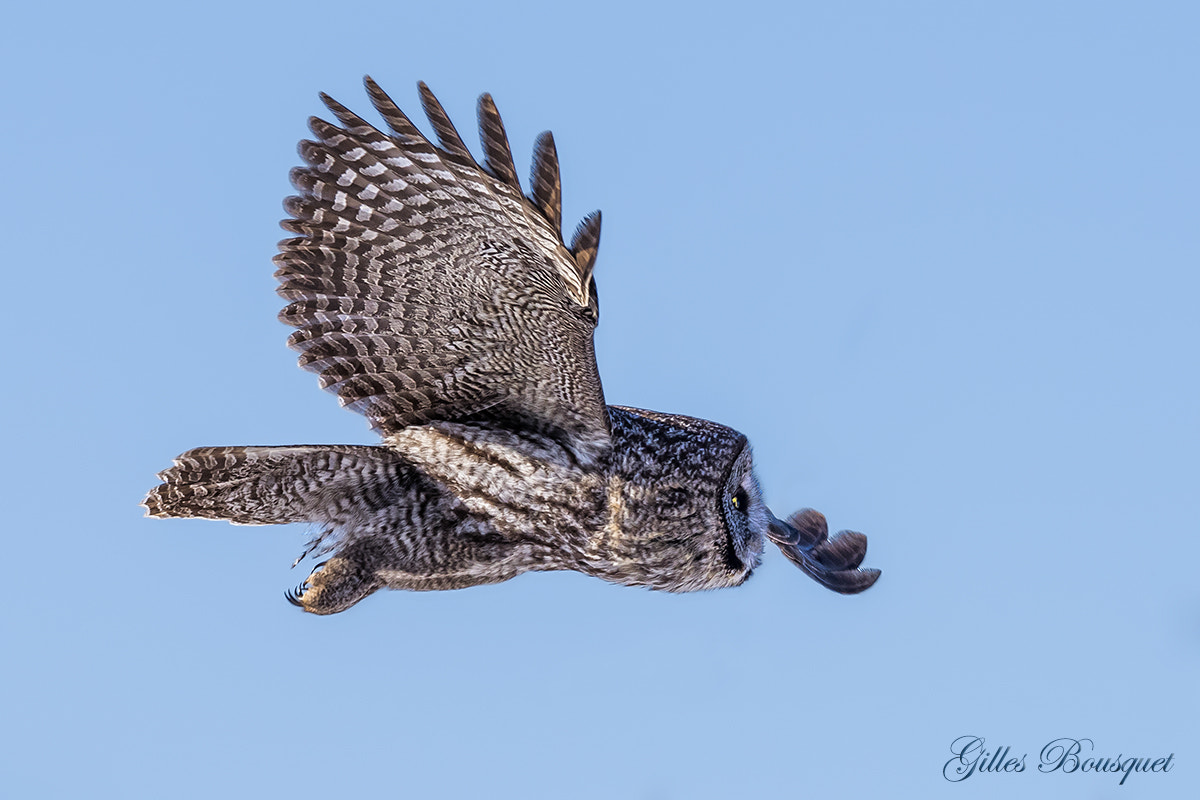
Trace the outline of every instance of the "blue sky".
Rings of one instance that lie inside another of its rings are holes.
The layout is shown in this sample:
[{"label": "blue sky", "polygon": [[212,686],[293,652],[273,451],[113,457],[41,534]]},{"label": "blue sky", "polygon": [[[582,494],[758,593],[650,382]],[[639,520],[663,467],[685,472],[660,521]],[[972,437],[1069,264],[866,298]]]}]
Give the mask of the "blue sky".
[{"label": "blue sky", "polygon": [[[606,4],[210,3],[180,9],[137,4],[26,6],[10,13],[0,37],[8,190],[0,196],[8,290],[5,416],[6,612],[0,619],[0,774],[10,797],[762,797],[1185,798],[1200,791],[1198,455],[1200,444],[1198,12],[1193,4],[1041,3]],[[372,443],[365,421],[340,409],[285,348],[270,264],[295,150],[321,89],[364,113],[366,72],[415,113],[417,79],[427,81],[466,134],[479,92],[495,95],[523,173],[537,132],[553,128],[562,162],[567,225],[601,207],[599,364],[609,402],[714,418],[748,434],[769,503],[781,516],[806,505],[870,536],[868,563],[885,571],[875,589],[851,599],[824,591],[774,552],[742,589],[677,597],[618,587],[573,574],[528,575],[500,585],[447,593],[380,593],[342,616],[311,618],[283,602],[304,530],[143,519],[137,503],[175,453],[204,444]],[[1038,751],[1057,737],[1091,738],[1099,755],[1176,756],[1168,774],[1038,774]],[[943,779],[952,741],[970,734],[1028,756],[1026,772]]]}]

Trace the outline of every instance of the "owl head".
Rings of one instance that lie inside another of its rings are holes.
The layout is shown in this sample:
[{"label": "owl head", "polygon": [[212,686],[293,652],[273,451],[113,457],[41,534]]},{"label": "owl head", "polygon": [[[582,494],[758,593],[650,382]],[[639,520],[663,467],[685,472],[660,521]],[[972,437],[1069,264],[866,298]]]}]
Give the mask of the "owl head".
[{"label": "owl head", "polygon": [[620,574],[604,576],[625,583],[675,591],[689,591],[738,585],[745,581],[760,562],[764,539],[773,518],[763,502],[747,438],[733,429],[706,420],[611,406],[614,439],[622,440],[613,450],[613,480],[620,481],[620,491],[608,494],[620,507],[612,509],[613,522],[606,531],[606,549],[612,556]]},{"label": "owl head", "polygon": [[847,530],[829,538],[824,515],[806,508],[781,521],[764,504],[747,437],[730,428],[704,419],[610,406],[614,437],[621,445],[614,448],[613,480],[620,482],[620,492],[609,491],[610,502],[617,503],[603,537],[616,572],[603,575],[609,580],[673,591],[690,591],[740,585],[760,563],[765,538],[774,542],[788,559],[825,587],[841,593],[857,593],[871,586],[878,577],[878,571],[857,569],[866,553],[866,536]]}]

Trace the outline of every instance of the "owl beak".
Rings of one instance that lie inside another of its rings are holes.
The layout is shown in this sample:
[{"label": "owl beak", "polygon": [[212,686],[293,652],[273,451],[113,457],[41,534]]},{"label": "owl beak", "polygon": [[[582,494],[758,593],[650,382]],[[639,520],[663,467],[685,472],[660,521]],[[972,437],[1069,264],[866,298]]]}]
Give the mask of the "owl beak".
[{"label": "owl beak", "polygon": [[843,530],[830,539],[825,516],[812,509],[802,509],[784,521],[770,514],[768,536],[790,561],[823,586],[842,594],[855,594],[870,588],[880,576],[881,570],[859,568],[867,550],[867,536],[857,532]]}]

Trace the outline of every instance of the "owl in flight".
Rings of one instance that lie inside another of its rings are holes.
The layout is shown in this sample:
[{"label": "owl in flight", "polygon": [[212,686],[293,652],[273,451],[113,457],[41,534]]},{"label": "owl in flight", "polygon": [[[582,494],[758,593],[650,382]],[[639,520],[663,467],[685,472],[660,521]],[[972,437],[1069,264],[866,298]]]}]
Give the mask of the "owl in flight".
[{"label": "owl in flight", "polygon": [[379,588],[441,590],[499,582],[529,571],[571,569],[617,583],[678,592],[737,586],[759,565],[765,538],[812,578],[833,591],[851,594],[870,588],[880,571],[860,568],[867,537],[847,530],[829,538],[824,516],[808,508],[780,521],[764,505],[746,437],[713,421],[605,404],[592,344],[600,310],[594,276],[601,218],[597,211],[582,221],[568,246],[562,236],[559,168],[553,137],[546,131],[535,143],[530,195],[523,194],[500,116],[489,94],[478,101],[484,163],[477,163],[436,98],[422,82],[419,96],[439,142],[432,144],[370,77],[365,88],[391,133],[382,132],[326,95],[321,97],[341,126],[312,117],[313,140],[298,145],[305,166],[290,173],[298,194],[285,200],[287,238],[276,257],[283,322],[296,328],[287,342],[342,404],[365,415],[384,440],[379,446],[316,445],[195,448],[179,456],[143,502],[150,517],[223,519],[238,524],[313,523],[316,533],[306,552],[328,556],[287,599],[307,611],[326,615],[347,609]]}]

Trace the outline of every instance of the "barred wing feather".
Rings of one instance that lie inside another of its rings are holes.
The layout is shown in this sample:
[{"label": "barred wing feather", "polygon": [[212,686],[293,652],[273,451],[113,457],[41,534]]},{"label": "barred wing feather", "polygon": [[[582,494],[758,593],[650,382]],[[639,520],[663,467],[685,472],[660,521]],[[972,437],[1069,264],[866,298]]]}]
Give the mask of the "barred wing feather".
[{"label": "barred wing feather", "polygon": [[303,367],[319,374],[321,386],[337,393],[340,403],[364,414],[385,438],[407,426],[435,421],[479,421],[555,438],[585,463],[607,450],[610,427],[594,355],[593,334],[599,311],[592,274],[599,237],[599,214],[586,219],[569,247],[561,239],[561,193],[556,152],[549,133],[538,139],[530,198],[522,194],[501,120],[489,95],[478,104],[486,166],[478,166],[434,95],[421,83],[421,100],[440,141],[433,145],[369,77],[367,91],[391,133],[382,132],[332,99],[321,97],[341,125],[314,118],[309,121],[315,138],[298,146],[306,166],[293,170],[292,180],[299,193],[284,204],[291,217],[281,225],[298,236],[281,242],[277,262],[280,295],[289,301],[279,318],[298,329],[288,338]]}]

